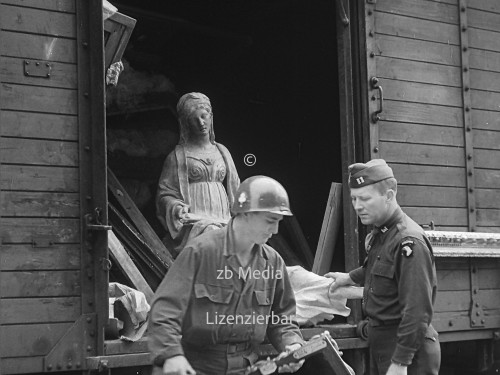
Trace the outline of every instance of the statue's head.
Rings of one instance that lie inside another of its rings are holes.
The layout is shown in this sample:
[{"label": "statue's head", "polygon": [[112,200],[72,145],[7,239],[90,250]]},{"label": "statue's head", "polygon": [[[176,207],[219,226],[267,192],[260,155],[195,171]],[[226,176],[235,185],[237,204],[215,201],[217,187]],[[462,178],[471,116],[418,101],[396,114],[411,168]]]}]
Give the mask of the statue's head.
[{"label": "statue's head", "polygon": [[211,143],[215,143],[215,138],[213,126],[213,116],[211,104],[209,98],[204,94],[196,92],[192,92],[183,95],[179,100],[177,106],[177,112],[180,125],[180,135],[179,144],[185,144],[189,138],[194,117],[200,116],[200,112],[204,112],[202,115],[210,117],[209,130],[209,139]]}]

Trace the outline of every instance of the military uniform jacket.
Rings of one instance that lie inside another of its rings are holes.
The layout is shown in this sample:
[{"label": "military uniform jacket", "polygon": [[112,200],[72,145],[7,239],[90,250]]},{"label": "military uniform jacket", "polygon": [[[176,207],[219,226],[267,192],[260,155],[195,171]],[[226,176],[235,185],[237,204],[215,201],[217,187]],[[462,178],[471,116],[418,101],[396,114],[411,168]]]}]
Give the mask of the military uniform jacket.
[{"label": "military uniform jacket", "polygon": [[350,276],[353,281],[364,286],[363,307],[367,316],[376,322],[385,323],[399,324],[397,333],[398,341],[392,360],[397,363],[410,364],[416,352],[422,343],[432,319],[434,302],[437,288],[436,273],[431,244],[426,237],[422,228],[411,219],[399,207],[383,227],[376,228],[368,235],[365,243],[368,254],[363,266],[350,272]]},{"label": "military uniform jacket", "polygon": [[194,239],[182,250],[155,293],[150,314],[148,344],[155,365],[162,365],[166,359],[178,355],[184,355],[183,345],[202,349],[210,345],[247,342],[257,345],[264,341],[266,335],[278,351],[283,351],[286,345],[303,342],[300,331],[292,319],[295,314],[295,299],[283,260],[275,250],[266,245],[260,246],[256,245],[252,250],[253,256],[248,266],[242,268],[233,249],[232,219],[225,228],[208,232]]}]

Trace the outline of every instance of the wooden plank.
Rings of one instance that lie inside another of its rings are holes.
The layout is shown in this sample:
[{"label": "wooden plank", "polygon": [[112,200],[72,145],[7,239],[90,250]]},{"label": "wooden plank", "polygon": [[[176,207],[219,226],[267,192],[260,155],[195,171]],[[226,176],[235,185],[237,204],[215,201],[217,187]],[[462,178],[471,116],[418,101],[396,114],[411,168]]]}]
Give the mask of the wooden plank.
[{"label": "wooden plank", "polygon": [[[437,227],[436,225],[436,230],[444,231],[461,232],[469,232],[468,227],[469,226],[452,226],[442,225],[438,225]],[[426,228],[428,228],[427,226]]]},{"label": "wooden plank", "polygon": [[[479,269],[479,285],[480,289],[500,289],[500,272],[498,272],[498,268],[489,268],[487,269]],[[498,261],[496,265],[498,267]]]},{"label": "wooden plank", "polygon": [[470,67],[473,69],[478,69],[497,72],[500,72],[500,53],[496,52],[488,51],[481,49],[473,48],[469,48],[470,53],[469,57]]},{"label": "wooden plank", "polygon": [[44,368],[44,356],[38,356],[36,357],[29,357],[7,358],[1,358],[0,363],[4,374],[29,373],[43,372]]},{"label": "wooden plank", "polygon": [[455,87],[443,86],[412,82],[404,82],[396,80],[385,79],[381,79],[380,84],[384,90],[384,99],[430,104],[460,107],[462,106],[462,89]]},{"label": "wooden plank", "polygon": [[49,271],[14,271],[10,272],[4,271],[0,274],[0,283],[2,286],[0,293],[1,298],[10,297],[46,297],[69,296],[78,296],[80,293],[81,276],[80,271],[57,271],[51,270]]},{"label": "wooden plank", "polygon": [[108,187],[121,206],[125,209],[127,214],[140,233],[143,235],[144,239],[149,246],[156,251],[156,255],[159,256],[169,268],[173,261],[172,256],[158,236],[151,227],[133,201],[127,193],[111,170],[108,167]]},{"label": "wooden plank", "polygon": [[[65,333],[71,327],[72,323],[55,323],[51,324],[29,325],[20,325],[0,326],[0,336],[3,338],[0,341],[0,352],[3,357],[15,357],[36,356],[47,355],[57,342]],[[4,361],[2,357],[2,363]]]},{"label": "wooden plank", "polygon": [[498,170],[476,169],[475,172],[476,184],[476,188],[486,188],[486,189],[490,188],[497,189],[500,185],[500,171]]},{"label": "wooden plank", "polygon": [[[496,150],[500,150],[500,131],[491,131],[475,129],[473,131],[473,140],[474,148],[489,149]],[[500,118],[500,111],[498,115]]]},{"label": "wooden plank", "polygon": [[24,6],[33,8],[50,10],[62,12],[75,13],[75,0],[2,0],[1,3],[4,4],[9,4],[13,5]]},{"label": "wooden plank", "polygon": [[22,58],[57,62],[76,63],[76,41],[71,39],[60,38],[29,34],[24,34],[5,31],[0,41],[0,53],[4,56],[17,57]]},{"label": "wooden plank", "polygon": [[488,150],[474,149],[474,160],[475,160],[474,164],[475,168],[489,169],[500,170],[500,150]]},{"label": "wooden plank", "polygon": [[472,124],[474,129],[496,130],[500,129],[500,117],[496,111],[486,111],[474,109],[471,112],[472,120]]},{"label": "wooden plank", "polygon": [[467,29],[470,30],[469,35],[469,40],[471,48],[489,50],[489,51],[500,52],[500,33],[495,31],[490,31],[472,28]]},{"label": "wooden plank", "polygon": [[28,111],[46,113],[64,114],[73,115],[77,115],[77,91],[64,89],[6,84],[2,84],[1,97],[1,109],[6,110]]},{"label": "wooden plank", "polygon": [[59,298],[28,298],[0,299],[0,318],[3,324],[24,324],[39,323],[62,322],[73,322],[78,319],[81,314],[81,308],[80,297],[63,297]]},{"label": "wooden plank", "polygon": [[2,64],[0,67],[0,80],[5,83],[19,84],[40,86],[66,88],[71,88],[76,89],[76,64],[56,63],[49,62],[51,66],[50,73],[50,78],[45,78],[29,76],[25,75],[24,72],[25,59],[6,57],[2,57]]},{"label": "wooden plank", "polygon": [[497,185],[497,189],[476,189],[476,203],[478,208],[500,208],[500,189],[498,189],[499,185]]},{"label": "wooden plank", "polygon": [[487,91],[500,92],[500,73],[471,69],[470,72],[470,80],[472,89],[483,90]]},{"label": "wooden plank", "polygon": [[466,269],[453,269],[443,270],[437,271],[438,295],[442,292],[447,291],[468,291],[470,288],[470,272],[468,268]]},{"label": "wooden plank", "polygon": [[1,133],[2,136],[31,138],[38,138],[73,141],[78,140],[78,136],[77,117],[75,116],[22,112],[4,111],[0,111]]},{"label": "wooden plank", "polygon": [[496,0],[474,0],[468,4],[468,7],[471,8],[493,12],[500,13],[500,3]]},{"label": "wooden plank", "polygon": [[342,218],[342,184],[338,183],[332,183],[329,195],[319,238],[312,269],[313,272],[319,275],[323,275],[330,271],[330,269],[334,253]]},{"label": "wooden plank", "polygon": [[78,166],[78,144],[74,142],[70,142],[13,138],[2,138],[2,147],[0,151],[0,162],[5,163],[28,164],[37,165],[72,166]]},{"label": "wooden plank", "polygon": [[471,90],[471,94],[472,108],[479,109],[494,111],[497,111],[497,116],[500,112],[500,105],[499,107],[500,99],[500,93],[494,92],[475,90]]},{"label": "wooden plank", "polygon": [[467,208],[467,194],[465,188],[445,187],[426,186],[404,185],[398,184],[397,200],[402,206],[425,207],[438,207],[461,208]]},{"label": "wooden plank", "polygon": [[6,218],[2,217],[0,224],[0,231],[1,239],[3,244],[12,243],[32,243],[33,239],[37,237],[41,237],[52,240],[56,243],[78,243],[80,240],[80,220],[74,219],[53,219],[31,218]]},{"label": "wooden plank", "polygon": [[415,221],[420,225],[428,225],[432,220],[436,226],[467,226],[467,209],[461,208],[451,208],[429,207],[404,207],[403,210],[406,213]]},{"label": "wooden plank", "polygon": [[151,302],[153,295],[153,291],[144,278],[125,249],[116,236],[112,231],[108,231],[108,247],[114,259],[126,278],[131,282],[133,287],[144,294],[148,302]]},{"label": "wooden plank", "polygon": [[108,219],[113,228],[113,230],[117,237],[134,259],[137,267],[153,290],[155,290],[161,282],[168,270],[168,266],[160,258],[156,253],[145,241],[143,237],[125,217],[110,203],[108,203]]},{"label": "wooden plank", "polygon": [[69,270],[71,269],[76,270],[80,269],[81,262],[80,259],[80,245],[54,245],[48,248],[36,248],[31,245],[9,245],[3,244],[0,251],[0,271],[27,270],[51,270],[64,269]]},{"label": "wooden plank", "polygon": [[[435,328],[440,334],[440,342],[445,342],[442,338],[445,333],[448,333],[457,335],[450,339],[444,339],[451,341],[471,340],[480,339],[488,339],[488,336],[491,336],[491,331],[486,329],[475,329],[471,328],[471,320],[468,312],[463,311],[459,312],[438,312],[433,315],[432,323]],[[485,310],[485,327],[492,328],[497,328],[500,324],[500,318],[498,310]],[[484,337],[477,337],[476,335],[483,333]]]},{"label": "wooden plank", "polygon": [[[380,142],[379,145],[380,152],[379,153],[380,157],[385,159],[388,162],[415,164],[423,164],[437,166],[455,166],[460,167],[465,165],[464,151],[462,147],[452,147],[428,145],[420,145],[390,142]],[[476,153],[480,152],[482,150],[478,150]]]},{"label": "wooden plank", "polygon": [[[434,308],[434,312],[459,311],[467,311],[470,309],[471,295],[470,289],[466,291],[444,291],[440,292],[439,296],[436,300]],[[498,309],[500,306],[500,289],[494,289],[492,290],[480,290],[478,298],[481,304],[483,309]]]},{"label": "wooden plank", "polygon": [[405,16],[394,13],[387,13],[378,11],[375,13],[376,33],[383,34],[441,43],[456,45],[460,43],[458,30],[456,24],[450,24],[426,20],[419,18]]},{"label": "wooden plank", "polygon": [[477,226],[477,230],[481,232],[490,233],[500,233],[500,227],[496,226],[492,227],[485,227]]},{"label": "wooden plank", "polygon": [[456,127],[450,127],[423,125],[406,123],[402,123],[379,121],[379,139],[385,141],[441,145],[451,145],[463,147],[464,145],[464,130]]},{"label": "wooden plank", "polygon": [[1,191],[14,190],[39,191],[79,192],[79,182],[78,169],[69,167],[26,166],[8,165],[0,165],[0,187]]},{"label": "wooden plank", "polygon": [[478,226],[499,226],[500,220],[500,209],[478,209],[477,212],[477,220]]},{"label": "wooden plank", "polygon": [[446,107],[434,105],[387,100],[385,98],[384,103],[384,111],[379,115],[383,120],[397,122],[420,123],[434,125],[453,126],[463,128],[463,111],[461,108],[451,107]]},{"label": "wooden plank", "polygon": [[398,164],[395,162],[390,164],[399,184],[404,184],[439,186],[465,187],[465,172],[464,168],[429,166],[405,164]]},{"label": "wooden plank", "polygon": [[470,27],[478,28],[493,31],[500,32],[500,14],[491,12],[487,12],[479,10],[473,9],[474,5],[475,4],[471,3],[467,11],[468,23]]},{"label": "wooden plank", "polygon": [[3,6],[0,15],[0,21],[3,30],[10,31],[31,33],[36,34],[40,34],[58,37],[76,38],[76,18],[74,14],[49,11],[45,10],[28,8],[15,6]]},{"label": "wooden plank", "polygon": [[434,84],[457,87],[461,87],[461,72],[459,67],[454,67],[423,62],[378,56],[376,61],[377,67],[377,77],[399,80]]},{"label": "wooden plank", "polygon": [[430,42],[392,36],[375,34],[376,44],[375,54],[380,56],[400,58],[417,61],[428,62],[453,66],[460,66],[460,48],[455,45],[444,45],[441,43]]},{"label": "wooden plank", "polygon": [[[470,266],[470,260],[467,258],[436,258],[436,268],[437,272],[446,272],[452,270],[459,270],[457,269],[465,270],[469,270]],[[437,286],[440,288],[440,285]]]},{"label": "wooden plank", "polygon": [[1,205],[2,215],[12,217],[16,216],[31,217],[38,217],[42,216],[51,217],[74,217],[76,218],[80,216],[80,198],[78,193],[56,193],[34,192],[2,192],[1,196]]},{"label": "wooden plank", "polygon": [[452,5],[441,2],[430,2],[432,1],[417,2],[410,0],[387,0],[383,1],[377,1],[376,10],[415,17],[427,20],[431,20],[445,23],[458,24],[458,10],[456,5]]},{"label": "wooden plank", "polygon": [[441,3],[444,3],[448,4],[455,5],[457,4],[457,0],[427,0],[430,1]]}]

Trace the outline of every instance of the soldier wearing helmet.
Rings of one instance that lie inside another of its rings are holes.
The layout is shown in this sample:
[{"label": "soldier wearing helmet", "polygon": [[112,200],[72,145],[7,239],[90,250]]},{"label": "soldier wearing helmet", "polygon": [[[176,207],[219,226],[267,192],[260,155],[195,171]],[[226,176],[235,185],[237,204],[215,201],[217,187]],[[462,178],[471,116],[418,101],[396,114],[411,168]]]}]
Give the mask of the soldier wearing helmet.
[{"label": "soldier wearing helmet", "polygon": [[[287,194],[283,186],[273,179],[265,176],[254,176],[244,181],[237,190],[232,208],[234,216],[224,228],[205,233],[190,241],[177,258],[157,290],[151,307],[148,343],[157,374],[239,375],[245,373],[246,368],[258,360],[254,350],[267,337],[279,352],[291,351],[301,346],[303,341],[300,331],[292,319],[295,314],[295,299],[283,260],[276,251],[266,244],[267,240],[278,231],[278,226],[284,215],[292,215]],[[296,372],[303,362],[282,366],[280,372]]]}]

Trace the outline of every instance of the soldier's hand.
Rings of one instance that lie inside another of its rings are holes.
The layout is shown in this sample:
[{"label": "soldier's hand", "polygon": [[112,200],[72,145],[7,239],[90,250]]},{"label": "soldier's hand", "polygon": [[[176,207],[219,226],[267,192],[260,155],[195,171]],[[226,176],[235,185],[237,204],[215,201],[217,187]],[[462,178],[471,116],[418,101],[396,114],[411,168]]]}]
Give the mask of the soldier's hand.
[{"label": "soldier's hand", "polygon": [[[279,367],[278,369],[278,373],[293,373],[297,371],[301,368],[305,361],[304,359],[303,359],[299,361],[299,362],[287,364]],[[295,350],[300,348],[302,346],[301,345],[297,343],[295,344],[287,345],[284,352],[283,352],[278,355],[277,359],[281,358],[287,355],[291,352]]]},{"label": "soldier's hand", "polygon": [[393,363],[392,362],[386,374],[387,375],[406,375],[407,373],[407,366],[403,366]]},{"label": "soldier's hand", "polygon": [[334,279],[333,283],[330,286],[329,292],[330,291],[331,292],[341,286],[345,286],[356,285],[350,277],[348,273],[334,272],[330,272],[324,275],[324,277],[325,277]]},{"label": "soldier's hand", "polygon": [[187,360],[184,356],[180,355],[178,356],[172,357],[166,360],[163,366],[163,375],[195,375],[196,373]]}]

